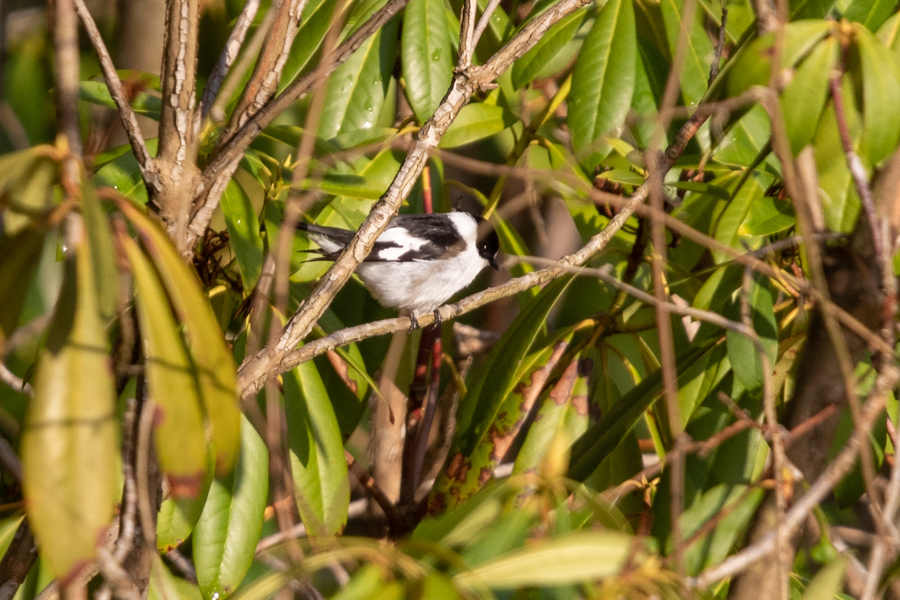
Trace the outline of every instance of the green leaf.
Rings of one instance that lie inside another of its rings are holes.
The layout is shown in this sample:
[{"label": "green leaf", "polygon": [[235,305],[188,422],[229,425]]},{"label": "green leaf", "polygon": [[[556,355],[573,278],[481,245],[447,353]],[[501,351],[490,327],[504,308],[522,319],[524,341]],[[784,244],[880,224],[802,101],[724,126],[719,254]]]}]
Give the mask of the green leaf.
[{"label": "green leaf", "polygon": [[250,423],[242,415],[241,420],[241,449],[233,473],[223,478],[217,478],[212,482],[207,500],[193,533],[193,553],[198,583],[205,599],[223,598],[236,590],[250,567],[261,533],[268,493],[268,453],[264,442]]},{"label": "green leaf", "polygon": [[[736,171],[732,174],[732,181],[727,183],[727,189],[733,193],[733,198],[722,214],[715,231],[715,239],[733,248],[743,249],[743,245],[739,233],[741,227],[747,218],[752,206],[757,202],[762,199],[765,193],[765,188],[760,180],[763,176],[750,176],[746,181],[742,182]],[[724,252],[715,251],[713,254],[717,262],[722,262],[731,258]]]},{"label": "green leaf", "polygon": [[445,575],[439,572],[434,571],[426,575],[421,585],[421,598],[431,598],[445,600],[452,600],[466,598],[455,587],[452,579]]},{"label": "green leaf", "polygon": [[[679,516],[679,522],[684,538],[694,540],[685,550],[685,558],[690,574],[699,573],[702,569],[716,565],[726,558],[737,540],[742,536],[764,496],[764,489],[751,489],[745,485],[720,484],[706,491],[689,507]],[[715,527],[704,530],[710,522],[715,522]],[[667,548],[671,549],[671,537],[667,537]]]},{"label": "green leaf", "polygon": [[223,474],[232,468],[239,448],[240,412],[238,408],[236,369],[230,349],[226,345],[224,336],[207,298],[202,293],[196,274],[186,266],[164,232],[154,223],[127,202],[120,202],[118,206],[139,232],[146,248],[153,260],[166,287],[174,308],[184,327],[191,360],[196,370],[197,381],[214,452],[217,473]]},{"label": "green leaf", "polygon": [[338,196],[348,196],[365,199],[375,200],[379,199],[386,189],[381,183],[362,176],[350,173],[336,173],[328,172],[320,180],[305,180],[296,186],[301,189],[318,189],[327,194]]},{"label": "green leaf", "polygon": [[897,58],[898,45],[900,47],[900,13],[896,13],[886,20],[878,30],[876,36],[881,43],[894,51],[895,58]]},{"label": "green leaf", "polygon": [[755,199],[751,205],[749,214],[738,230],[738,234],[742,236],[762,236],[775,234],[794,226],[796,222],[792,201],[788,200],[782,200],[770,195],[765,195],[760,198]]},{"label": "green leaf", "polygon": [[[662,382],[661,371],[657,370],[647,376],[636,386],[623,395],[616,404],[583,434],[572,446],[568,478],[578,481],[584,481],[591,474],[607,455],[611,453],[632,429],[644,413],[662,393]],[[694,342],[692,346],[681,352],[676,359],[679,374],[683,374],[695,363],[712,349],[717,340],[709,339],[698,342]]]},{"label": "green leaf", "polygon": [[588,425],[588,395],[587,374],[583,372],[585,366],[579,354],[571,361],[556,384],[546,392],[516,460],[514,472],[523,473],[537,469],[545,459],[555,440],[562,435],[569,444],[584,433]]},{"label": "green leaf", "polygon": [[309,0],[306,5],[301,16],[301,26],[295,38],[290,52],[287,57],[278,89],[279,93],[297,79],[300,75],[308,70],[306,68],[321,45],[330,26],[331,26],[336,0]]},{"label": "green leaf", "polygon": [[789,0],[789,14],[791,22],[806,19],[820,19],[825,17],[829,14],[836,3],[836,0]]},{"label": "green leaf", "polygon": [[56,159],[57,151],[50,146],[37,146],[28,150],[11,154],[0,159],[0,215],[0,230],[6,236],[13,236],[26,227],[33,227],[37,224],[35,220],[52,207],[50,190],[57,183],[59,175],[59,166]]},{"label": "green leaf", "polygon": [[0,323],[0,354],[2,354],[6,341],[17,326],[19,317],[31,282],[34,276],[44,244],[45,234],[27,227],[11,237],[0,236],[0,287]]},{"label": "green leaf", "polygon": [[[82,81],[79,85],[79,98],[84,101],[106,107],[118,109],[104,81]],[[151,94],[146,91],[140,91],[131,100],[131,106],[137,114],[143,115],[159,121],[162,102],[159,96]]]},{"label": "green leaf", "polygon": [[82,186],[82,195],[81,204],[86,233],[90,241],[92,265],[97,291],[100,313],[107,323],[115,316],[119,287],[119,275],[116,263],[116,256],[113,244],[112,235],[107,216],[103,208],[94,188],[89,181],[85,181]]},{"label": "green leaf", "polygon": [[350,492],[347,467],[340,428],[326,389],[313,362],[306,362],[289,372],[283,374],[288,444],[299,512],[310,536],[314,537],[338,534],[346,523]]},{"label": "green leaf", "polygon": [[819,571],[804,591],[801,600],[815,600],[835,598],[839,597],[843,589],[843,584],[846,559],[842,556],[837,556],[824,566]]},{"label": "green leaf", "polygon": [[153,561],[147,598],[151,600],[201,600],[202,596],[196,585],[171,574],[159,555],[153,555]]},{"label": "green leaf", "polygon": [[[125,152],[116,156],[101,166],[94,176],[94,186],[99,187],[109,187],[140,204],[146,204],[148,200],[147,191],[143,181],[140,167],[132,152],[127,147]],[[148,151],[152,154],[157,152],[158,139],[147,140]]]},{"label": "green leaf", "polygon": [[261,235],[258,216],[248,196],[241,185],[236,180],[231,180],[222,196],[221,203],[225,222],[240,271],[243,284],[245,290],[250,290],[254,288],[261,274],[263,259],[263,243]]},{"label": "green leaf", "polygon": [[590,13],[589,9],[585,8],[571,14],[561,20],[542,36],[535,46],[515,62],[512,69],[512,78],[513,86],[517,89],[529,83],[538,76],[541,72],[563,48],[567,44],[571,42]]},{"label": "green leaf", "polygon": [[553,586],[579,583],[609,577],[618,573],[629,553],[632,542],[630,536],[609,532],[577,531],[544,541],[534,543],[455,576],[454,581],[456,585],[474,590],[483,587],[494,589],[514,589],[529,586]]},{"label": "green leaf", "polygon": [[900,95],[900,71],[889,49],[882,44],[864,27],[857,25],[855,29],[856,48],[859,56],[860,70],[857,76],[861,80],[862,92],[863,130],[864,147],[868,149],[868,163],[874,167],[895,151],[900,133],[900,113],[894,109],[894,104]]},{"label": "green leaf", "polygon": [[65,578],[95,558],[97,544],[103,541],[103,534],[112,519],[115,500],[120,491],[118,478],[119,448],[115,410],[115,387],[108,355],[109,346],[98,304],[88,240],[82,240],[73,250],[77,256],[66,259],[66,275],[45,347],[39,357],[34,383],[35,394],[28,409],[20,440],[24,477],[23,486],[29,521],[44,558],[55,577]]},{"label": "green leaf", "polygon": [[[772,65],[772,52],[775,36],[770,33],[756,39],[742,49],[733,60],[732,68],[728,70],[727,81],[727,94],[731,97],[738,96],[752,86],[768,86]],[[793,66],[811,51],[823,38],[834,30],[834,23],[820,20],[809,20],[789,23],[784,30],[784,45],[781,57],[781,63],[783,67]]]},{"label": "green leaf", "polygon": [[483,103],[471,103],[461,109],[458,116],[451,125],[439,143],[439,147],[446,149],[465,145],[491,136],[504,130],[514,122],[514,117],[500,106]]},{"label": "green leaf", "polygon": [[419,121],[423,123],[430,118],[449,88],[453,75],[454,61],[450,25],[443,0],[410,0],[404,11],[403,26],[401,40],[401,50],[403,73],[406,83],[405,90],[411,106]]},{"label": "green leaf", "polygon": [[637,54],[634,10],[630,0],[609,0],[602,8],[593,27],[587,37],[575,65],[572,78],[572,88],[569,98],[568,124],[572,137],[573,148],[580,162],[589,171],[609,153],[609,145],[601,139],[623,123],[631,104],[634,89]]},{"label": "green leaf", "polygon": [[169,480],[173,495],[194,497],[199,494],[206,471],[206,439],[200,406],[201,402],[193,368],[161,282],[148,259],[127,235],[120,235],[119,239],[131,266],[136,288],[136,303],[146,357],[146,372],[149,395],[154,404],[154,438],[159,464]]},{"label": "green leaf", "polygon": [[179,546],[188,538],[200,516],[206,501],[212,478],[209,473],[204,479],[200,493],[195,497],[178,498],[168,497],[162,501],[157,517],[157,523],[156,544],[159,551],[165,553]]},{"label": "green leaf", "polygon": [[[847,233],[854,229],[860,207],[860,201],[855,191],[844,153],[833,103],[828,103],[820,123],[813,144],[819,181],[818,191],[827,228],[831,231]],[[845,77],[842,82],[842,93],[844,101],[844,112],[848,131],[855,151],[859,154],[861,147],[862,118],[857,108],[850,79]]]},{"label": "green leaf", "polygon": [[876,31],[888,18],[895,11],[896,3],[892,0],[850,0],[843,16],[846,20],[859,23],[866,27],[869,31]]},{"label": "green leaf", "polygon": [[[711,63],[714,54],[713,45],[702,23],[703,13],[698,9],[694,13],[693,21],[687,25],[687,35],[684,40],[685,48],[683,63],[680,75],[682,97],[686,105],[691,106],[697,105],[706,93]],[[675,56],[678,51],[683,25],[685,7],[688,3],[683,0],[662,0],[660,5],[669,49],[671,56]]]},{"label": "green leaf", "polygon": [[530,351],[544,325],[547,315],[572,281],[572,277],[562,277],[548,284],[533,301],[526,305],[507,330],[502,339],[495,345],[486,362],[473,376],[466,395],[460,404],[457,425],[457,432],[460,448],[470,451],[486,433],[486,427],[496,416],[500,404],[518,383],[515,377],[524,375],[522,360]]},{"label": "green leaf", "polygon": [[[761,349],[756,347],[748,336],[730,330],[726,331],[726,338],[729,358],[736,377],[747,390],[756,390],[762,387],[764,375],[759,351],[764,352],[768,359],[768,369],[770,373],[774,367],[777,354],[778,341],[777,324],[773,308],[773,290],[767,277],[755,276],[746,301],[749,306],[752,325],[759,339]],[[740,322],[741,307],[739,298],[734,304],[729,316],[734,320]]]},{"label": "green leaf", "polygon": [[367,40],[329,77],[322,114],[319,121],[318,135],[326,140],[350,131],[373,128],[384,104],[395,56],[397,21],[392,19]]},{"label": "green leaf", "polygon": [[813,48],[810,54],[795,71],[791,82],[784,91],[780,100],[786,131],[794,156],[798,155],[803,148],[813,140],[823,110],[828,96],[828,86],[832,69],[838,56],[838,40],[834,37],[829,37]]}]

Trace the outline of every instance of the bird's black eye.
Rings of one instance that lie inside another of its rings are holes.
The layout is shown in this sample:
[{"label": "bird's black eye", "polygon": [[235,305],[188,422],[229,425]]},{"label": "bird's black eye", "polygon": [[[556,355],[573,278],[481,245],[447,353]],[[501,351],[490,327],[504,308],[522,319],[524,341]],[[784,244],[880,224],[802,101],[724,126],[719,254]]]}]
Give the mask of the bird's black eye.
[{"label": "bird's black eye", "polygon": [[495,231],[492,230],[484,234],[484,237],[478,241],[477,248],[480,256],[489,261],[494,260],[499,250],[499,239]]}]

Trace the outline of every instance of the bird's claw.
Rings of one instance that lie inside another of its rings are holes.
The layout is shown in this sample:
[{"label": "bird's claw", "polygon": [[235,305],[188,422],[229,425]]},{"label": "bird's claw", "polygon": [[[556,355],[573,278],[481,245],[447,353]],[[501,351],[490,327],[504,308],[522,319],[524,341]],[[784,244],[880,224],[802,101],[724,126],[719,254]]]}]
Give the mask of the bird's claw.
[{"label": "bird's claw", "polygon": [[443,321],[443,317],[438,309],[434,309],[433,313],[434,317],[433,327],[436,329],[441,327]]},{"label": "bird's claw", "polygon": [[414,313],[410,312],[409,316],[410,322],[410,326],[407,332],[410,334],[420,327],[420,325]]}]

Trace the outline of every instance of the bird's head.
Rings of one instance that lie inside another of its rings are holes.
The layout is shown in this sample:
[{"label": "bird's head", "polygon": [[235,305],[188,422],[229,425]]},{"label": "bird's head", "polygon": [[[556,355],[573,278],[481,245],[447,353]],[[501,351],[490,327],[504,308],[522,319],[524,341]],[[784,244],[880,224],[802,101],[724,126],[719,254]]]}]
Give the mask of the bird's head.
[{"label": "bird's head", "polygon": [[494,270],[499,270],[499,265],[497,261],[497,257],[499,250],[499,239],[495,230],[483,218],[479,224],[479,234],[477,244],[477,249],[480,256],[486,260]]}]

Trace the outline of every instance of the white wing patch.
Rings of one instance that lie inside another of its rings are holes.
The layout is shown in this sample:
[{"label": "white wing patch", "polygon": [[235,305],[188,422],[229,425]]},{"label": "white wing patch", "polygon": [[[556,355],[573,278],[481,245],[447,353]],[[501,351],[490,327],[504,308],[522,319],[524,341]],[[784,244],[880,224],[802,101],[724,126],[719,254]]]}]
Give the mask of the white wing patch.
[{"label": "white wing patch", "polygon": [[396,247],[391,247],[379,250],[377,253],[377,258],[383,261],[395,261],[409,252],[418,250],[428,243],[428,241],[414,236],[404,227],[393,227],[383,232],[377,239],[378,242],[396,244]]}]

